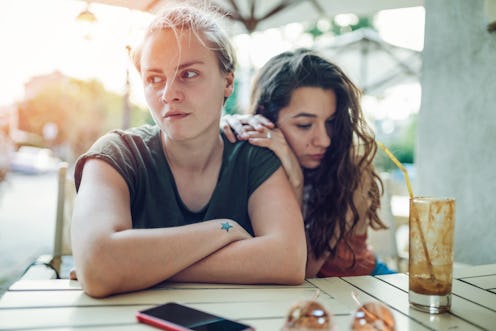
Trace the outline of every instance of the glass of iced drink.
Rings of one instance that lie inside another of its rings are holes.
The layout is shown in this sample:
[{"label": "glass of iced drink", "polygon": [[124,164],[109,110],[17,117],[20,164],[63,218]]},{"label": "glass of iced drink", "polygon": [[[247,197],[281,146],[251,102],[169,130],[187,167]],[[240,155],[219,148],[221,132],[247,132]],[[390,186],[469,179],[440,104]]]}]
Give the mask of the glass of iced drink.
[{"label": "glass of iced drink", "polygon": [[409,229],[409,301],[411,306],[419,310],[435,314],[449,311],[451,303],[453,260],[455,216],[455,199],[451,198],[419,197],[411,197],[410,202]]}]

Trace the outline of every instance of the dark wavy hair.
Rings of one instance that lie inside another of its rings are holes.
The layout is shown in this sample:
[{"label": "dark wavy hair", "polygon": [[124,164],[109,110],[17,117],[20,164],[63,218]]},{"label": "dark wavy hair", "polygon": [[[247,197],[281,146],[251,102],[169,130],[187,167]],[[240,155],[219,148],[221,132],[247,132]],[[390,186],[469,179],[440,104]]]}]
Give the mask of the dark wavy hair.
[{"label": "dark wavy hair", "polygon": [[[310,194],[305,206],[305,222],[313,254],[318,258],[327,250],[335,257],[337,244],[342,240],[349,246],[347,238],[359,221],[358,209],[354,200],[354,193],[360,189],[361,180],[368,180],[371,184],[368,188],[367,196],[370,203],[366,211],[366,216],[370,221],[370,226],[375,229],[387,228],[377,215],[380,204],[380,197],[383,192],[382,182],[374,169],[372,162],[377,150],[373,132],[365,121],[360,104],[361,92],[338,66],[308,49],[299,49],[282,53],[269,60],[258,72],[253,83],[250,106],[251,113],[261,114],[276,124],[280,110],[288,105],[293,91],[301,87],[318,87],[334,91],[337,98],[337,107],[332,127],[328,131],[331,138],[331,143],[318,169],[303,169],[305,185],[311,184]],[[332,236],[336,236],[336,241],[331,245]],[[351,219],[347,221],[351,212]]]}]

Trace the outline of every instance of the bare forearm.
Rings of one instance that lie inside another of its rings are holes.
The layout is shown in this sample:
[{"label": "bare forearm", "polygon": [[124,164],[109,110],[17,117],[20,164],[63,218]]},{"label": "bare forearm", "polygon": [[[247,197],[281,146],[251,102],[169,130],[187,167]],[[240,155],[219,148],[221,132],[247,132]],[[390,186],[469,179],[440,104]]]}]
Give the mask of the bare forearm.
[{"label": "bare forearm", "polygon": [[[294,192],[298,203],[301,209],[302,204],[303,190],[304,183],[303,172],[297,158],[291,149],[287,144],[283,137],[277,147],[272,148],[274,152],[280,160],[285,173]],[[281,137],[282,137],[282,133],[278,133]]]},{"label": "bare forearm", "polygon": [[298,202],[301,208],[303,201],[302,203],[303,195],[303,187],[304,183],[302,170],[301,169],[296,158],[293,153],[286,153],[283,157],[279,156],[283,167],[288,177],[290,183],[296,196]]},{"label": "bare forearm", "polygon": [[294,245],[290,242],[267,236],[268,237],[258,237],[234,242],[217,251],[213,254],[196,263],[172,277],[172,280],[178,281],[201,282],[232,283],[258,284],[262,283],[283,284],[300,284],[304,278],[304,268],[306,257],[306,251],[302,245]]},{"label": "bare forearm", "polygon": [[133,229],[116,232],[108,236],[104,235],[90,239],[83,243],[76,241],[74,252],[79,279],[83,282],[86,291],[92,296],[103,296],[146,288],[166,279],[194,263],[202,259],[228,244],[245,237],[234,231],[225,231],[221,229],[221,220],[215,220],[182,227],[157,229]]}]

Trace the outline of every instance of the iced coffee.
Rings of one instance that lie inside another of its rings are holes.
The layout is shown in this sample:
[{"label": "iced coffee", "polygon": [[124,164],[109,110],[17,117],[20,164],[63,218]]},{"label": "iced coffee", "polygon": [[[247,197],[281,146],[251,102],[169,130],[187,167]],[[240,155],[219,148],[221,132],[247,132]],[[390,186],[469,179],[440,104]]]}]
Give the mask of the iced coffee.
[{"label": "iced coffee", "polygon": [[451,198],[414,197],[410,199],[409,238],[409,302],[414,308],[431,313],[440,313],[449,310],[451,305],[452,273],[453,267],[454,230],[455,222],[455,200]]}]

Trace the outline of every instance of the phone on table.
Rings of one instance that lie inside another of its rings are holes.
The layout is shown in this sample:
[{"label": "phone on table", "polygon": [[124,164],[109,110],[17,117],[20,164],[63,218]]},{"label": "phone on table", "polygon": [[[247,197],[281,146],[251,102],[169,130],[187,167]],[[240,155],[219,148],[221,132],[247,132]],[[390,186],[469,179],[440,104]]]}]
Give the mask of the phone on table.
[{"label": "phone on table", "polygon": [[175,302],[171,302],[136,312],[136,318],[140,322],[157,327],[164,330],[175,331],[254,331],[254,329],[248,325],[243,324],[198,310]]}]

